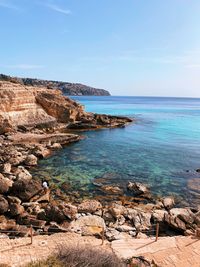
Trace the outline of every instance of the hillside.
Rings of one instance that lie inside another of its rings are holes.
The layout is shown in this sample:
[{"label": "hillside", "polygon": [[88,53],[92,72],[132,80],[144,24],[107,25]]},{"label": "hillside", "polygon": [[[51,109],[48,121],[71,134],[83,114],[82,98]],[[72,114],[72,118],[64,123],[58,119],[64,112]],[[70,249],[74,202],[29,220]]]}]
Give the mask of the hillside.
[{"label": "hillside", "polygon": [[85,85],[78,83],[73,83],[57,81],[44,80],[28,78],[22,78],[7,76],[9,75],[0,74],[0,81],[7,81],[21,84],[27,86],[47,87],[49,89],[58,89],[62,90],[63,93],[67,95],[74,95],[72,96],[79,95],[85,95],[104,96],[109,96],[110,94],[109,92],[103,89],[98,89]]}]

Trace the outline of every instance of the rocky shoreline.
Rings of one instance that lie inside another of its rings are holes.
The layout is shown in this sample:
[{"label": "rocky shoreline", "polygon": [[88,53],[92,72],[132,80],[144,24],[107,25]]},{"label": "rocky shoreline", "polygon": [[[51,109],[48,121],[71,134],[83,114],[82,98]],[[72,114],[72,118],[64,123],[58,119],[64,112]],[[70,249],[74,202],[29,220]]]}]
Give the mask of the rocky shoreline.
[{"label": "rocky shoreline", "polygon": [[200,225],[200,209],[176,208],[173,197],[168,197],[161,199],[156,199],[151,194],[147,186],[131,180],[127,185],[127,189],[132,197],[127,198],[121,193],[121,188],[114,186],[104,186],[104,191],[111,196],[116,195],[116,201],[100,201],[96,199],[87,199],[81,200],[70,192],[58,190],[52,182],[48,191],[43,188],[41,180],[33,178],[31,174],[31,168],[37,165],[39,160],[49,156],[55,151],[70,143],[78,141],[84,137],[70,132],[75,131],[119,127],[123,127],[134,120],[124,117],[120,117],[89,113],[86,113],[81,105],[65,97],[60,93],[53,90],[49,91],[45,88],[36,88],[13,84],[9,82],[0,82],[0,227],[1,237],[5,237],[10,235],[18,237],[30,235],[30,226],[32,226],[34,235],[43,234],[51,234],[57,232],[74,232],[81,235],[100,236],[104,233],[106,240],[111,241],[128,237],[138,238],[156,234],[152,230],[156,223],[160,223],[160,233],[164,235],[173,234],[194,235]]}]

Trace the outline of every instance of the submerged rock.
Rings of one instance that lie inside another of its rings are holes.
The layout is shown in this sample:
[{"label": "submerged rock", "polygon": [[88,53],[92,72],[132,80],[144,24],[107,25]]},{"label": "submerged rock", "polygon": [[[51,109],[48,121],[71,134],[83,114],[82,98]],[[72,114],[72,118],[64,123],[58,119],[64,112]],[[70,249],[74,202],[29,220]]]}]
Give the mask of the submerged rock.
[{"label": "submerged rock", "polygon": [[137,196],[138,195],[142,195],[149,194],[149,190],[147,186],[141,183],[137,182],[128,182],[127,187],[127,189],[133,193],[133,194]]},{"label": "submerged rock", "polygon": [[104,185],[103,187],[102,185],[100,189],[105,192],[107,193],[121,195],[123,194],[123,190],[117,186],[113,185]]}]

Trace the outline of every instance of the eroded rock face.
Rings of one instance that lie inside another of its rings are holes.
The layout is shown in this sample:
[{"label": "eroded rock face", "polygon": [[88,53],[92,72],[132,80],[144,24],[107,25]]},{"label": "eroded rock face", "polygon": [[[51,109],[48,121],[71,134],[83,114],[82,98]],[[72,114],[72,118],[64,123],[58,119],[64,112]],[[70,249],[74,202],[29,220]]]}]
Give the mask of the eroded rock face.
[{"label": "eroded rock face", "polygon": [[0,133],[8,132],[14,127],[22,125],[29,126],[45,125],[50,126],[54,125],[56,121],[61,122],[71,122],[76,120],[84,114],[83,107],[79,104],[72,100],[62,95],[61,91],[57,90],[49,90],[44,87],[38,87],[26,86],[9,82],[4,82],[0,81]]},{"label": "eroded rock face", "polygon": [[38,92],[36,96],[36,100],[43,108],[49,115],[55,118],[60,122],[66,123],[69,122],[73,122],[77,120],[84,114],[83,107],[74,101],[60,94],[56,93],[56,94],[49,90],[47,91]]},{"label": "eroded rock face", "polygon": [[4,127],[5,128],[1,131],[8,132],[11,125],[12,127],[20,125],[36,125],[42,123],[51,123],[57,120],[46,113],[42,107],[38,104],[36,100],[35,95],[37,95],[37,90],[31,87],[26,87],[21,85],[8,82],[0,82],[0,117],[3,122]]},{"label": "eroded rock face", "polygon": [[85,113],[83,106],[67,97],[63,95],[61,91],[53,89],[49,90],[48,88],[42,87],[26,86],[22,84],[4,81],[0,81],[0,134],[12,131],[18,129],[26,131],[28,127],[33,127],[54,128],[59,123],[66,123],[70,129],[89,129],[105,127],[118,127],[123,126],[127,123],[132,122],[131,118],[112,116],[101,114]]}]

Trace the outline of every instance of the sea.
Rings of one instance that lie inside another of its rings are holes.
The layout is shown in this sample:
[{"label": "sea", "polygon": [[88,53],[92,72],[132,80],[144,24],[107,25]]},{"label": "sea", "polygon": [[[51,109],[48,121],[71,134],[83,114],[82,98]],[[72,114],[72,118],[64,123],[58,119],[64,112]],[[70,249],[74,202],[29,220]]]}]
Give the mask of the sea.
[{"label": "sea", "polygon": [[134,118],[134,122],[123,128],[96,130],[81,132],[84,137],[82,141],[70,145],[54,153],[54,155],[46,159],[41,160],[37,169],[36,173],[42,177],[49,177],[55,182],[61,185],[63,182],[67,182],[75,189],[81,191],[84,195],[93,196],[101,194],[101,190],[97,190],[96,181],[101,178],[106,183],[114,186],[125,187],[128,181],[137,181],[148,185],[152,193],[159,197],[173,195],[181,205],[200,205],[200,173],[195,172],[200,166],[200,99],[194,98],[143,97],[117,96],[77,96],[72,98],[85,106],[86,111],[91,112],[115,115],[120,115]]}]

